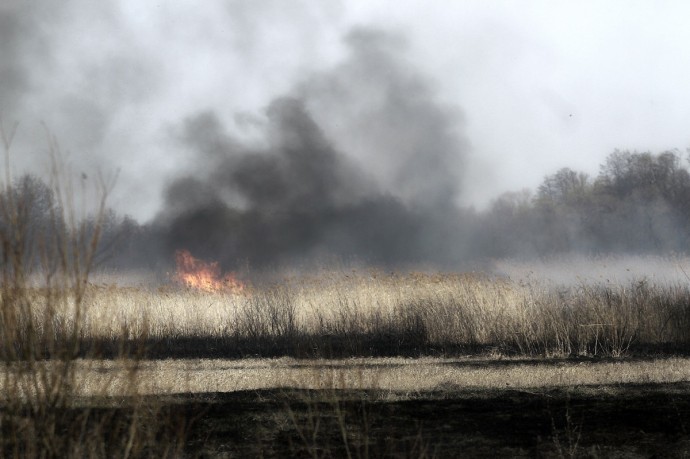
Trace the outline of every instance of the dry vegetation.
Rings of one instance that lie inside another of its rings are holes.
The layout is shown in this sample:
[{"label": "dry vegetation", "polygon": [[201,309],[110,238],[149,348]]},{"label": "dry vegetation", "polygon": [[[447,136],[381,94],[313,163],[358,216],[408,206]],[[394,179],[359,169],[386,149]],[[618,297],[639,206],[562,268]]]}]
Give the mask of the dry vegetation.
[{"label": "dry vegetation", "polygon": [[[683,356],[687,351],[690,290],[680,283],[655,285],[648,282],[560,285],[519,281],[476,274],[399,274],[361,270],[257,281],[241,295],[192,291],[173,284],[126,286],[112,275],[95,275],[78,298],[77,290],[27,286],[5,298],[14,302],[21,298],[24,317],[41,344],[6,356],[2,392],[7,395],[3,439],[8,456],[56,455],[106,456],[105,450],[124,457],[157,456],[164,445],[170,457],[201,448],[205,454],[221,454],[223,440],[211,450],[197,443],[205,428],[221,430],[227,417],[205,418],[205,410],[218,410],[217,394],[257,394],[261,391],[284,391],[284,395],[268,392],[247,406],[246,399],[220,403],[224,410],[236,411],[238,426],[250,421],[237,413],[251,413],[263,405],[267,416],[256,428],[279,429],[283,449],[272,450],[259,441],[234,439],[233,454],[281,456],[287,451],[303,456],[433,456],[438,433],[405,430],[404,442],[374,446],[386,423],[370,410],[403,409],[410,401],[424,402],[421,412],[438,403],[436,393],[451,401],[472,390],[495,411],[506,389],[551,405],[546,424],[534,421],[546,438],[535,446],[558,456],[580,455],[579,438],[583,420],[571,427],[570,388],[592,388],[597,395],[584,393],[584,403],[594,403],[598,396],[619,397],[626,385],[650,384],[681,392],[670,399],[682,428],[690,409],[684,388],[672,388],[690,380],[690,362]],[[181,394],[209,395],[204,403],[165,399]],[[38,436],[47,440],[38,447],[30,441]],[[558,387],[567,392],[547,395]],[[685,448],[683,439],[672,449]]]},{"label": "dry vegetation", "polygon": [[[129,352],[126,368],[119,376],[132,381],[128,392],[131,402],[123,409],[99,409],[98,403],[84,405],[80,398],[80,358],[84,356],[83,347],[85,317],[88,306],[88,281],[94,266],[108,194],[114,183],[101,175],[88,193],[97,197],[92,212],[87,212],[86,185],[81,181],[82,200],[75,202],[75,190],[70,171],[65,169],[54,137],[48,136],[51,164],[51,198],[34,192],[40,189],[29,187],[27,193],[17,193],[10,174],[10,149],[14,131],[7,131],[0,121],[0,138],[5,151],[5,176],[0,185],[0,379],[0,457],[176,457],[184,438],[180,433],[179,425],[169,413],[162,413],[160,404],[143,403],[137,394],[134,378],[137,362],[135,353]],[[39,208],[48,210],[43,226],[30,225],[32,214]],[[98,353],[88,353],[89,358],[98,358]]]},{"label": "dry vegetation", "polygon": [[[457,448],[470,445],[477,454],[495,451],[495,441],[485,436],[487,430],[514,417],[513,408],[535,416],[517,437],[509,437],[505,453],[576,456],[582,452],[581,434],[588,426],[571,422],[570,392],[547,392],[579,386],[612,388],[619,398],[622,385],[645,383],[669,388],[631,418],[645,420],[659,415],[659,400],[673,402],[673,452],[687,447],[689,365],[686,358],[690,328],[690,288],[685,284],[655,284],[642,280],[622,284],[588,283],[561,286],[476,274],[385,273],[378,271],[323,271],[310,276],[256,278],[241,294],[196,292],[166,282],[132,285],[116,275],[92,275],[110,182],[101,180],[96,191],[101,198],[88,226],[71,199],[73,189],[62,180],[57,147],[51,138],[55,195],[59,201],[50,228],[27,228],[26,215],[33,206],[30,195],[17,199],[6,176],[0,200],[0,457],[178,457],[197,454],[236,457],[297,455],[302,457],[443,456],[462,454]],[[441,424],[427,433],[414,422],[418,415]],[[8,153],[12,137],[0,129]],[[616,421],[628,427],[628,416],[617,414]],[[662,434],[642,442],[669,440]],[[590,403],[586,390],[577,403]],[[583,415],[601,416],[596,407]],[[479,425],[486,431],[477,438]]]},{"label": "dry vegetation", "polygon": [[[490,354],[553,357],[584,356],[617,357],[628,355],[687,352],[690,338],[690,285],[678,283],[654,284],[644,280],[615,284],[609,282],[562,285],[519,281],[478,274],[398,274],[364,270],[344,272],[325,271],[313,277],[303,276],[262,283],[250,289],[243,295],[198,292],[169,285],[161,287],[119,287],[113,277],[101,277],[85,291],[86,306],[80,332],[85,341],[96,343],[103,349],[126,340],[142,340],[147,343],[150,357],[241,357],[264,356],[323,357],[399,356]],[[36,292],[37,315],[40,315],[41,295]]]},{"label": "dry vegetation", "polygon": [[[177,457],[184,454],[283,456],[287,453],[305,457],[446,456],[467,443],[479,454],[492,442],[476,434],[474,424],[460,425],[451,442],[442,432],[452,417],[479,415],[465,405],[481,402],[498,416],[516,416],[505,408],[514,398],[535,416],[520,437],[507,437],[506,454],[543,453],[559,456],[582,456],[584,443],[605,448],[607,440],[592,434],[580,440],[586,421],[572,419],[573,408],[596,419],[603,416],[626,429],[628,419],[654,418],[660,405],[644,406],[643,414],[610,415],[612,407],[588,408],[603,396],[616,401],[630,384],[669,388],[668,404],[677,417],[676,430],[685,428],[690,404],[684,384],[690,380],[690,365],[687,358],[690,289],[680,283],[654,284],[644,281],[558,285],[473,274],[399,274],[368,270],[320,272],[313,276],[256,279],[242,294],[197,292],[168,283],[147,282],[137,286],[111,273],[91,276],[87,264],[71,265],[75,257],[65,252],[65,264],[41,282],[36,280],[43,267],[24,277],[18,261],[4,272],[2,298],[3,368],[0,386],[1,455],[12,457]],[[429,430],[407,426],[403,420],[412,416],[405,407],[414,402]],[[670,441],[674,454],[688,445],[676,432]],[[579,407],[570,408],[571,388],[581,388]],[[83,238],[87,245],[65,244],[88,254],[95,241]],[[465,400],[452,411],[444,411],[448,401]],[[244,394],[239,398],[221,402],[220,394]],[[630,406],[645,404],[643,395],[629,402]],[[395,431],[386,420],[393,414],[396,420]],[[648,441],[669,441],[662,433]],[[264,437],[247,439],[251,429]],[[615,444],[620,440],[613,431],[608,439]],[[213,443],[201,440],[213,431]],[[534,435],[544,440],[523,443]],[[488,430],[494,423],[482,418]],[[614,409],[627,414],[628,406]]]},{"label": "dry vegetation", "polygon": [[[494,447],[486,432],[523,411],[532,417],[518,436],[505,436],[505,455],[536,453],[562,457],[620,451],[621,438],[612,430],[606,438],[590,432],[587,422],[597,425],[602,417],[613,422],[606,429],[627,429],[630,421],[658,417],[664,402],[677,421],[671,437],[661,432],[643,440],[635,451],[649,451],[649,442],[667,442],[674,455],[688,446],[684,432],[690,410],[686,381],[690,380],[690,362],[681,355],[688,351],[690,288],[680,283],[653,284],[646,281],[557,285],[477,274],[399,274],[368,270],[321,272],[311,276],[257,278],[242,294],[197,292],[169,283],[143,282],[139,285],[111,273],[92,275],[87,264],[71,265],[76,258],[66,251],[54,274],[37,281],[44,267],[25,277],[15,263],[4,271],[2,298],[3,368],[0,384],[0,452],[7,457],[177,457],[185,455],[340,457],[443,457],[468,448],[480,455]],[[641,394],[618,406],[630,384],[667,388],[668,396],[658,391],[656,404],[648,405]],[[91,238],[63,246],[80,248],[83,261],[95,243]],[[579,388],[577,406],[571,407],[571,388]],[[478,436],[475,421],[483,423],[484,434]],[[613,400],[598,409],[601,397]],[[448,438],[447,424],[458,430]],[[456,424],[456,417],[476,420]],[[239,394],[227,400],[221,394]]]}]

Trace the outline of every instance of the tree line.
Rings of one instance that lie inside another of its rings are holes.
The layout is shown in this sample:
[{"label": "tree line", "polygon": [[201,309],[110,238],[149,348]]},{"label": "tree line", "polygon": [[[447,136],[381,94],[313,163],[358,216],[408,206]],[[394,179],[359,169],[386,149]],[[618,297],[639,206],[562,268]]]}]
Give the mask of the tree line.
[{"label": "tree line", "polygon": [[584,173],[564,168],[546,177],[535,192],[528,190],[506,193],[495,200],[486,212],[476,215],[473,239],[476,249],[475,255],[498,257],[553,254],[574,252],[589,253],[654,253],[687,252],[690,248],[690,175],[687,164],[677,152],[669,151],[658,154],[623,151],[613,151],[600,166],[600,173],[593,178]]},{"label": "tree line", "polygon": [[[457,209],[457,240],[449,239],[448,243],[464,247],[465,259],[544,256],[567,253],[602,254],[617,253],[658,254],[690,252],[690,173],[688,167],[689,158],[685,159],[677,152],[669,151],[656,154],[645,152],[614,151],[604,161],[596,178],[565,167],[546,177],[536,190],[523,190],[504,193],[492,202],[487,210]],[[101,235],[97,258],[99,264],[113,268],[159,268],[168,264],[175,248],[167,246],[160,223],[141,224],[132,218],[109,210],[99,224]],[[9,236],[3,239],[25,245],[21,249],[37,263],[39,250],[31,250],[32,241],[40,241],[43,247],[60,238],[51,237],[51,233],[67,231],[54,193],[46,183],[34,175],[24,175],[0,191],[0,201],[11,199],[18,204],[14,215],[0,214],[0,231],[9,231],[8,219],[19,219],[20,226],[29,237],[18,239]],[[87,231],[94,231],[96,223],[87,217],[83,224]],[[14,250],[9,245],[1,251]]]}]

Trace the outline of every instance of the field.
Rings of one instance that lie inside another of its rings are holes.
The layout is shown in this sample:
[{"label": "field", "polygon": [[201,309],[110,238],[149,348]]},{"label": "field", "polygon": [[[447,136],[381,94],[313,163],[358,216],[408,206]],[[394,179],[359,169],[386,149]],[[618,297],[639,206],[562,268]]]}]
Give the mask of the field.
[{"label": "field", "polygon": [[490,273],[385,272],[365,269],[320,270],[306,274],[240,274],[244,288],[214,292],[191,289],[150,273],[94,273],[83,289],[60,290],[29,281],[22,291],[3,291],[2,451],[4,456],[167,457],[375,457],[544,456],[558,457],[637,456],[686,456],[690,449],[690,282],[683,276],[687,260],[648,259],[638,266],[653,267],[652,276],[625,269],[621,278],[596,272],[604,265],[616,271],[631,260],[581,260],[592,280],[565,270],[562,261],[540,266],[501,261]]}]

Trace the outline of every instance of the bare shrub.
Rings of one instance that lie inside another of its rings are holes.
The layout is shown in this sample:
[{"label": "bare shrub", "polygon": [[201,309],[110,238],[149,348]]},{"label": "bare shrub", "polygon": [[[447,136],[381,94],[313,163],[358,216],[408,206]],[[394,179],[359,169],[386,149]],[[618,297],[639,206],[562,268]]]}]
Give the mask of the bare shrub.
[{"label": "bare shrub", "polygon": [[[54,137],[48,136],[51,165],[49,189],[41,188],[40,182],[27,179],[14,182],[10,172],[10,151],[16,126],[9,133],[0,122],[0,132],[5,158],[5,175],[0,187],[0,360],[2,374],[0,381],[0,454],[4,457],[128,457],[161,456],[156,443],[174,430],[156,405],[143,405],[134,401],[118,407],[99,409],[84,405],[79,396],[79,387],[85,383],[78,376],[79,361],[99,357],[83,347],[85,335],[84,325],[89,306],[86,301],[89,277],[94,267],[108,195],[115,181],[99,175],[91,191],[96,198],[94,213],[86,214],[87,201],[74,202],[75,190]],[[135,378],[130,378],[131,394],[136,398]],[[86,184],[82,179],[81,193],[86,194]],[[166,455],[172,456],[177,453],[170,448]]]}]

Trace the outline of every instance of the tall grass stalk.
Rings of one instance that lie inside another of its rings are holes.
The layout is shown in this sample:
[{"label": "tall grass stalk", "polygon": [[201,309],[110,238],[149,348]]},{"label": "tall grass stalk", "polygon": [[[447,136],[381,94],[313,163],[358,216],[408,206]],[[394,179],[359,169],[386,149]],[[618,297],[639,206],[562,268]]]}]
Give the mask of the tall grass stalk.
[{"label": "tall grass stalk", "polygon": [[[84,348],[85,327],[88,310],[87,294],[99,244],[108,195],[114,184],[114,179],[99,175],[90,188],[83,178],[77,190],[73,184],[55,138],[48,134],[50,165],[50,194],[41,194],[31,187],[17,188],[11,172],[11,149],[16,126],[8,131],[0,121],[0,134],[5,160],[5,172],[0,187],[0,457],[121,457],[162,456],[153,449],[163,428],[154,405],[98,409],[104,402],[97,402],[92,406],[79,398],[81,381],[77,370],[83,357],[98,358],[97,350]],[[87,212],[88,195],[96,198],[92,212]],[[132,377],[129,393],[135,396],[137,391]],[[132,360],[131,371],[136,372],[136,360]],[[82,200],[75,203],[78,190]],[[36,216],[37,210],[48,214]]]}]

